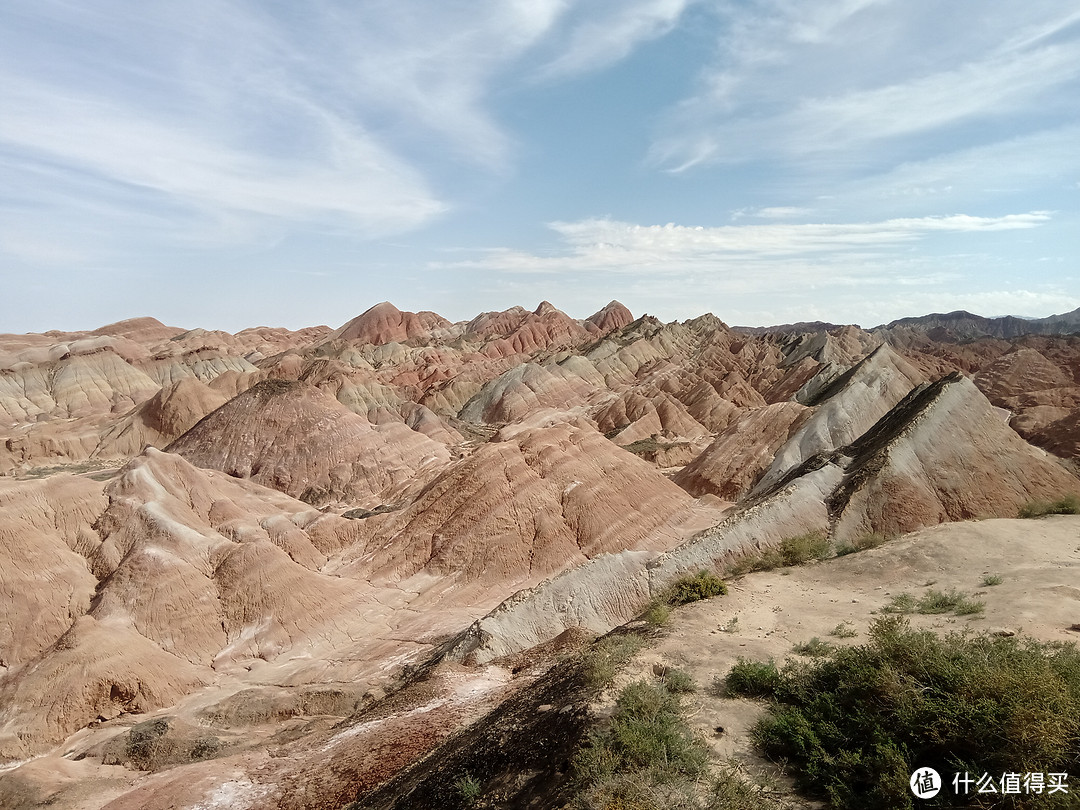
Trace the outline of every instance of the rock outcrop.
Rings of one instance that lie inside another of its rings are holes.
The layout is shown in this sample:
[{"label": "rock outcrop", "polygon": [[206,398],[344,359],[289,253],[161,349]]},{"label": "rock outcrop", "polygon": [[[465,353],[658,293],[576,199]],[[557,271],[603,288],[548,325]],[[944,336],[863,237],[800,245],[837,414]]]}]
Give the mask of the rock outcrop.
[{"label": "rock outcrop", "polygon": [[316,505],[334,501],[373,506],[398,497],[422,472],[430,476],[450,459],[446,446],[398,422],[374,426],[319,389],[303,383],[269,379],[238,395],[168,446],[168,450],[182,456],[198,466],[219,470],[236,477],[247,478]]}]

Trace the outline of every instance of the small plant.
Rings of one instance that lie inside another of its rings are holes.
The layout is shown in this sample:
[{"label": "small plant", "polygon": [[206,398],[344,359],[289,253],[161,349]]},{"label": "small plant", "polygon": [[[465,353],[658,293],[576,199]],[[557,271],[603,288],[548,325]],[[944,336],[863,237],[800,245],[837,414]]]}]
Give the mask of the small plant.
[{"label": "small plant", "polygon": [[966,595],[954,589],[944,592],[931,589],[918,600],[916,607],[917,613],[931,615],[953,612],[958,615],[969,615],[982,612],[985,606],[982,602],[970,598]]},{"label": "small plant", "polygon": [[829,540],[823,532],[810,532],[802,535],[786,538],[777,546],[772,546],[745,554],[726,567],[726,573],[733,578],[751,572],[764,571],[801,564],[811,559],[823,559],[828,556],[830,547]]},{"label": "small plant", "polygon": [[662,682],[665,688],[670,692],[677,694],[686,694],[696,692],[696,686],[689,674],[681,670],[675,669],[668,669],[662,678]]},{"label": "small plant", "polygon": [[796,645],[792,648],[792,652],[799,655],[811,657],[820,657],[828,655],[832,651],[833,646],[827,642],[817,637],[814,637],[809,640],[801,644]]},{"label": "small plant", "polygon": [[652,601],[648,607],[642,615],[643,620],[648,624],[654,627],[661,627],[666,625],[670,619],[671,611],[671,606],[665,601],[659,599]]},{"label": "small plant", "polygon": [[1021,507],[1018,513],[1019,518],[1035,518],[1047,515],[1073,515],[1080,514],[1080,497],[1070,493],[1052,502],[1038,501],[1032,501]]},{"label": "small plant", "polygon": [[985,575],[981,582],[981,586],[986,587],[996,586],[1002,584],[1004,580],[1003,576],[996,574],[992,575]]},{"label": "small plant", "polygon": [[[714,691],[725,691],[730,694],[739,696],[759,698],[772,696],[783,682],[775,661],[762,662],[739,658],[725,678],[714,683]],[[722,685],[724,690],[718,688]]]},{"label": "small plant", "polygon": [[861,536],[855,540],[853,544],[856,551],[861,551],[876,548],[885,543],[888,539],[884,534],[878,533],[871,533]]},{"label": "small plant", "polygon": [[880,612],[890,614],[906,614],[915,612],[918,603],[914,596],[906,592],[904,592],[891,597],[889,602],[882,608]]},{"label": "small plant", "polygon": [[729,763],[721,767],[709,788],[707,803],[701,806],[703,810],[764,810],[780,807],[764,796],[760,786],[752,786],[739,772],[738,766]]},{"label": "small plant", "polygon": [[970,615],[974,615],[983,613],[985,609],[985,605],[982,601],[964,598],[953,609],[954,614],[958,616]]},{"label": "small plant", "polygon": [[454,789],[461,801],[466,806],[473,806],[482,794],[482,787],[479,781],[470,774],[466,772],[463,776],[459,777],[454,783]]},{"label": "small plant", "polygon": [[733,616],[723,625],[719,629],[724,632],[732,634],[738,632],[739,626],[739,620],[737,616]]},{"label": "small plant", "polygon": [[701,570],[696,575],[684,577],[673,584],[668,592],[667,602],[672,605],[677,606],[713,597],[719,595],[727,595],[727,586],[721,579],[711,572],[706,570]]},{"label": "small plant", "polygon": [[886,535],[879,533],[869,533],[856,538],[852,541],[841,544],[836,547],[836,556],[845,556],[859,551],[863,551],[876,548],[884,543],[889,539]]},{"label": "small plant", "polygon": [[[682,780],[695,781],[707,771],[708,755],[704,744],[687,725],[681,696],[664,687],[638,681],[623,688],[618,697],[610,725],[606,730],[592,733],[587,744],[573,759],[578,778],[585,786],[585,799],[592,793],[599,801],[585,806],[620,807],[641,806],[636,802],[620,804],[612,794],[623,794],[627,788],[674,783]],[[636,785],[627,785],[629,777]]]},{"label": "small plant", "polygon": [[583,654],[583,665],[586,682],[593,688],[602,689],[610,684],[621,667],[627,663],[643,646],[641,639],[633,635],[613,635],[602,638]]},{"label": "small plant", "polygon": [[810,532],[805,534],[783,539],[780,545],[780,554],[784,565],[790,566],[800,564],[812,559],[822,559],[828,555],[829,549],[829,540],[823,532]]},{"label": "small plant", "polygon": [[852,638],[857,636],[858,634],[850,622],[842,622],[834,627],[830,632],[830,635],[839,638]]}]

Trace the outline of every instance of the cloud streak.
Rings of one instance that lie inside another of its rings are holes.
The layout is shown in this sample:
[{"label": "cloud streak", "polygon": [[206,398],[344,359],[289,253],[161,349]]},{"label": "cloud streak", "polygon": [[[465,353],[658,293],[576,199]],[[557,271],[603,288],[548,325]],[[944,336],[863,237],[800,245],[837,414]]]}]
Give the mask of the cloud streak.
[{"label": "cloud streak", "polygon": [[701,91],[675,106],[651,149],[650,162],[678,174],[702,165],[745,162],[780,156],[788,159],[846,152],[856,160],[871,157],[866,150],[896,148],[897,139],[938,134],[975,121],[999,120],[1022,112],[1031,113],[1033,127],[1050,115],[1069,115],[1080,75],[1080,40],[1075,11],[1064,12],[1059,4],[1034,3],[1019,14],[1014,7],[1001,10],[1000,20],[978,26],[969,25],[968,12],[985,20],[999,2],[973,4],[960,0],[953,14],[941,14],[938,5],[853,1],[820,8],[817,4],[749,3],[727,21],[728,36],[722,39],[717,65],[704,73]]},{"label": "cloud streak", "polygon": [[605,219],[550,223],[550,228],[561,237],[565,249],[554,255],[541,255],[505,249],[490,250],[480,260],[470,260],[453,266],[481,266],[519,273],[603,271],[622,273],[654,272],[673,276],[694,269],[710,268],[721,269],[728,262],[795,260],[804,263],[835,259],[838,253],[847,253],[860,261],[939,234],[978,234],[1036,228],[1052,219],[1046,211],[990,217],[963,215],[896,219],[869,223],[737,225],[713,227],[668,225],[641,225]]},{"label": "cloud streak", "polygon": [[595,4],[589,10],[592,14],[571,27],[559,54],[541,67],[536,74],[537,78],[548,80],[568,77],[606,67],[626,57],[641,43],[663,36],[672,30],[690,4],[691,0],[619,0],[597,15]]}]

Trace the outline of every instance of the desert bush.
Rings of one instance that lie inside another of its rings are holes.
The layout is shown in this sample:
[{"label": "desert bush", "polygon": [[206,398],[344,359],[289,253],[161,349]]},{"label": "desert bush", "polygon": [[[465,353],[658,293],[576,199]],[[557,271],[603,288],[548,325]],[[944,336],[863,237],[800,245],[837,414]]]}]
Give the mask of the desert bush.
[{"label": "desert bush", "polygon": [[987,587],[999,585],[1003,583],[1004,579],[1001,575],[993,574],[995,575],[986,575],[981,582],[981,586]]},{"label": "desert bush", "polygon": [[884,543],[889,539],[886,535],[879,533],[870,533],[860,536],[849,542],[837,546],[836,551],[836,556],[844,556],[853,553],[878,547]]},{"label": "desert bush", "polygon": [[726,573],[733,577],[752,572],[769,570],[801,564],[812,559],[823,559],[829,556],[831,546],[827,536],[822,532],[811,532],[801,535],[785,538],[776,546],[768,546],[763,549],[744,554],[726,566]]},{"label": "desert bush", "polygon": [[1070,493],[1052,502],[1040,501],[1031,501],[1021,507],[1018,513],[1019,518],[1035,518],[1053,514],[1064,515],[1073,515],[1080,514],[1080,497]]},{"label": "desert bush", "polygon": [[681,670],[675,669],[668,669],[663,677],[663,684],[668,691],[677,694],[681,694],[692,693],[696,691],[696,686],[693,680],[689,674]]},{"label": "desert bush", "polygon": [[800,564],[813,559],[822,559],[827,556],[830,548],[829,540],[823,532],[810,532],[808,533],[783,539],[780,544],[780,553],[783,565],[790,566]]},{"label": "desert bush", "polygon": [[656,599],[650,603],[642,615],[643,620],[653,627],[661,627],[667,624],[670,619],[671,611],[671,607],[668,602],[662,599]]},{"label": "desert bush", "polygon": [[961,615],[971,614],[981,612],[984,608],[983,604],[954,589],[945,592],[931,589],[918,600],[916,607],[917,613],[930,615],[951,612]]},{"label": "desert bush", "polygon": [[173,758],[175,743],[168,736],[171,727],[170,720],[164,716],[139,723],[131,728],[127,735],[126,753],[132,764],[141,770],[150,770],[162,761]]},{"label": "desert bush", "polygon": [[204,736],[196,739],[192,746],[190,754],[191,759],[195,761],[214,758],[220,753],[222,746],[221,742],[217,737],[209,736]]},{"label": "desert bush", "polygon": [[858,634],[850,622],[842,622],[834,627],[830,632],[830,635],[840,638],[855,638]]},{"label": "desert bush", "polygon": [[633,635],[609,635],[600,639],[583,653],[582,660],[586,682],[593,688],[601,689],[610,684],[621,667],[627,663],[643,646],[641,639]]},{"label": "desert bush", "polygon": [[701,570],[696,575],[684,577],[677,581],[668,589],[666,601],[670,604],[676,606],[713,597],[719,595],[727,595],[727,586],[721,579],[711,572],[706,570]]},{"label": "desert bush", "polygon": [[881,608],[881,613],[890,613],[901,614],[914,613],[918,605],[918,601],[910,593],[905,592],[892,596],[887,604]]},{"label": "desert bush", "polygon": [[725,692],[731,695],[757,698],[771,696],[779,687],[782,681],[780,672],[772,658],[767,663],[740,658],[721,683],[719,678],[715,685],[717,692]]},{"label": "desert bush", "polygon": [[[952,634],[942,638],[929,631],[913,631],[903,617],[889,616],[874,621],[866,645],[836,648],[817,661],[788,664],[778,675],[779,683],[771,691],[774,702],[766,716],[754,727],[753,738],[767,756],[785,762],[803,789],[842,810],[912,807],[908,781],[915,767],[933,767],[941,773],[1075,772],[1080,753],[1080,654],[1074,646],[984,635]],[[940,793],[935,806],[968,806],[977,797],[952,794],[951,790]],[[1016,796],[1015,807],[1033,807],[1048,797]]]},{"label": "desert bush", "polygon": [[623,688],[618,697],[614,714],[608,728],[592,733],[588,742],[575,756],[574,767],[578,779],[595,793],[596,789],[625,791],[628,776],[633,778],[629,782],[646,785],[669,784],[684,779],[695,780],[706,772],[708,757],[704,743],[692,733],[685,720],[681,696],[671,691],[665,684],[654,685],[639,680]]},{"label": "desert bush", "polygon": [[958,615],[970,615],[980,613],[985,609],[985,604],[955,589],[944,591],[932,589],[917,599],[907,592],[893,596],[888,604],[881,609],[881,613],[904,614],[917,613],[927,615],[934,615],[952,612]]},{"label": "desert bush", "polygon": [[592,732],[572,760],[577,793],[567,807],[579,810],[768,810],[777,806],[729,765],[710,775],[707,744],[688,726],[682,695],[691,679],[677,670],[668,670],[660,683],[640,681],[628,685],[620,691],[609,725]]},{"label": "desert bush", "polygon": [[792,648],[792,652],[799,655],[811,657],[820,657],[826,655],[833,649],[833,645],[817,637],[814,637],[809,640],[801,644],[796,645]]}]

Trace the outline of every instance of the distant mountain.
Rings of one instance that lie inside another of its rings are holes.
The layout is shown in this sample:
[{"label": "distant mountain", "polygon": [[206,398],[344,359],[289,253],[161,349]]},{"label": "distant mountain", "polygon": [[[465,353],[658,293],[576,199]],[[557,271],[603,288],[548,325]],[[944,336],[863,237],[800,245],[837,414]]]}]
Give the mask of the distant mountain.
[{"label": "distant mountain", "polygon": [[752,335],[762,335],[768,333],[793,333],[797,334],[830,331],[840,328],[844,325],[820,321],[801,322],[763,327],[737,326],[732,327],[732,331]]},{"label": "distant mountain", "polygon": [[1069,312],[1037,319],[1028,319],[1011,316],[988,318],[960,310],[944,314],[937,313],[916,317],[903,318],[875,328],[889,331],[904,327],[921,331],[942,330],[945,334],[934,335],[939,338],[948,337],[959,340],[965,340],[988,336],[1003,339],[1008,339],[1027,334],[1068,334],[1080,331],[1080,308]]}]

